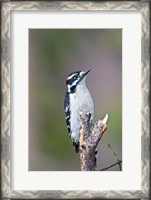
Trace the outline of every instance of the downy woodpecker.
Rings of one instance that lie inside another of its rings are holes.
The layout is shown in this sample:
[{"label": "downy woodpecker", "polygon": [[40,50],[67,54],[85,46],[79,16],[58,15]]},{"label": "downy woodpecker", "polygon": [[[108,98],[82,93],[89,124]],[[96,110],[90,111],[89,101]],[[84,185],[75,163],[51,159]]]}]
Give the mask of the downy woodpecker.
[{"label": "downy woodpecker", "polygon": [[91,115],[90,121],[92,124],[94,110],[93,106],[93,102],[90,94],[88,89],[87,89],[85,81],[86,79],[87,74],[91,71],[89,70],[85,72],[83,71],[79,71],[71,73],[67,78],[66,83],[67,87],[67,91],[65,97],[64,103],[65,117],[67,125],[67,128],[73,144],[75,148],[76,153],[80,152],[79,151],[79,131],[81,126],[80,113],[80,112],[84,112],[92,114]]}]

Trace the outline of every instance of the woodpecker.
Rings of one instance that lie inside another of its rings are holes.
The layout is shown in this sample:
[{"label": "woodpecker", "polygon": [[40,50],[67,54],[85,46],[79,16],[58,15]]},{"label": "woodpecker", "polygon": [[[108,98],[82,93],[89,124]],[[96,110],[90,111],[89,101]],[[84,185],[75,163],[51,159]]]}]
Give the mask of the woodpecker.
[{"label": "woodpecker", "polygon": [[64,103],[65,117],[68,131],[74,147],[75,147],[75,152],[78,153],[79,151],[79,133],[81,125],[80,114],[80,112],[84,112],[92,114],[91,115],[90,122],[92,123],[94,111],[93,105],[93,101],[91,97],[90,93],[86,86],[86,83],[85,83],[87,75],[90,71],[90,70],[85,71],[87,72],[81,71],[77,71],[72,73],[67,77],[66,81],[67,91],[65,97]]}]

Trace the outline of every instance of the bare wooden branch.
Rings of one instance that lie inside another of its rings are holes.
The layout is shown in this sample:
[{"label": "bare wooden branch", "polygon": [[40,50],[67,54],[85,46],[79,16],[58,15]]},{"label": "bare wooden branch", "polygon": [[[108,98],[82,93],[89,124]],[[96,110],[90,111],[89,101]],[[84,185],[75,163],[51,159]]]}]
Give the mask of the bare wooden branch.
[{"label": "bare wooden branch", "polygon": [[96,149],[99,142],[102,137],[103,133],[106,131],[107,127],[106,123],[108,119],[108,113],[103,120],[99,120],[93,125],[91,125],[90,120],[91,116],[90,113],[86,113],[82,112],[80,114],[80,118],[82,122],[82,127],[80,131],[80,142],[79,140],[80,146],[80,156],[81,170],[84,171],[95,171],[96,169]]},{"label": "bare wooden branch", "polygon": [[[120,160],[115,163],[111,165],[109,165],[109,166],[104,168],[98,171],[104,171],[109,169],[117,165],[121,165],[122,161]],[[120,169],[120,171],[121,171],[121,170]]]},{"label": "bare wooden branch", "polygon": [[119,159],[117,155],[109,143],[108,146],[112,151],[114,156],[117,161],[118,165],[119,163],[119,168],[121,172],[122,170],[122,164],[121,166],[122,161],[120,160]]}]

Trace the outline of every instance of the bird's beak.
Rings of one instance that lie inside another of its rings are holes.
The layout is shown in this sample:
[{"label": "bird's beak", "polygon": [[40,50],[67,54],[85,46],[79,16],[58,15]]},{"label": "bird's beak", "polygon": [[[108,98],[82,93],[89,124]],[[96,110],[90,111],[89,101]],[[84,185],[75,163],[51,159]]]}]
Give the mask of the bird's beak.
[{"label": "bird's beak", "polygon": [[77,83],[77,84],[81,82],[82,80],[91,70],[90,69],[85,72],[84,73],[81,77]]},{"label": "bird's beak", "polygon": [[90,69],[88,70],[83,74],[82,78],[83,78],[92,70]]}]

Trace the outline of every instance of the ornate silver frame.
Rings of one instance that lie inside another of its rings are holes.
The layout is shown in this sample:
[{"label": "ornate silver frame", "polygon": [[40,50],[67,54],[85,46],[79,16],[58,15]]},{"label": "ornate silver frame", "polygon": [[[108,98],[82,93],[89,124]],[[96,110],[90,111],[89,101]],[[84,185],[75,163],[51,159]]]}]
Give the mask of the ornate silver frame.
[{"label": "ornate silver frame", "polygon": [[[150,71],[149,48],[150,35],[149,30],[149,2],[142,1],[124,2],[94,2],[90,1],[86,2],[72,2],[68,1],[44,2],[15,2],[3,1],[2,4],[2,74],[1,72],[2,80],[2,133],[1,137],[2,145],[2,168],[1,172],[2,176],[2,199],[21,198],[60,198],[118,198],[126,198],[149,199],[149,180],[150,170],[149,147],[150,145],[149,126],[149,75]],[[27,10],[25,9],[32,10],[98,10],[141,10],[142,27],[141,25],[142,43],[142,80],[141,84],[142,88],[142,133],[141,137],[142,153],[141,152],[142,160],[142,171],[141,190],[133,191],[115,191],[111,190],[105,191],[62,191],[50,191],[38,190],[29,191],[11,190],[10,185],[10,118],[10,44],[10,25],[11,15],[10,17],[11,10]]]}]

